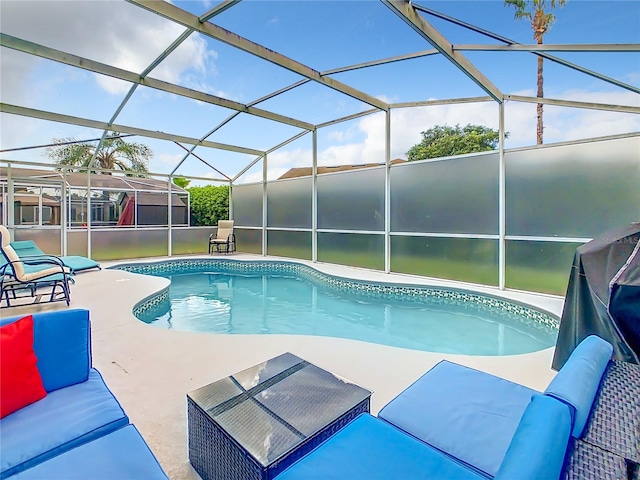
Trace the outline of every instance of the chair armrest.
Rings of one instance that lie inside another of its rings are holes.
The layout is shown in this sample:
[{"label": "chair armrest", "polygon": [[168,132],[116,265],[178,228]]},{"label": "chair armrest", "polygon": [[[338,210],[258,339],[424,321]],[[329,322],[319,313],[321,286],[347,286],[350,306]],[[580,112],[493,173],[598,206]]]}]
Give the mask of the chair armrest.
[{"label": "chair armrest", "polygon": [[531,403],[527,407],[509,446],[498,472],[495,476],[495,480],[510,479],[530,480],[553,479],[561,478],[565,456],[571,437],[572,420],[569,406],[557,400],[547,396],[537,394],[532,397]]},{"label": "chair armrest", "polygon": [[603,376],[606,370],[613,351],[612,345],[599,337],[592,335],[582,341],[576,348],[556,376],[550,383],[544,393],[557,399],[571,406],[575,415],[573,430],[573,437],[580,438],[590,413]]},{"label": "chair armrest", "polygon": [[[20,260],[23,264],[28,265],[50,265],[59,266],[64,270],[64,264],[60,258],[55,256],[49,255],[41,255],[39,256],[34,256],[22,257]],[[12,263],[18,263],[17,262],[10,262]]]}]

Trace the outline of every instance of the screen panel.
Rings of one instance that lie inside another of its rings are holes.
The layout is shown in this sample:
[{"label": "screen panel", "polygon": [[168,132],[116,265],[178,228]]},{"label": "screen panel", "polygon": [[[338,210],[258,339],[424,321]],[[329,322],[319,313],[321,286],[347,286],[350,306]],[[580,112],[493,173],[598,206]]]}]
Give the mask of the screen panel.
[{"label": "screen panel", "polygon": [[92,253],[91,257],[95,260],[113,260],[133,258],[139,258],[168,255],[168,228],[150,229],[152,228],[138,229],[127,228],[125,229],[118,229],[91,231],[92,247]]},{"label": "screen panel", "polygon": [[210,234],[214,233],[215,229],[210,227],[191,227],[187,228],[173,228],[171,233],[172,237],[172,255],[189,254],[208,253],[208,246]]},{"label": "screen panel", "polygon": [[576,249],[583,243],[575,243],[511,240],[507,240],[505,254],[506,258],[505,281],[506,287],[522,290],[533,291],[558,295],[565,295]]},{"label": "screen panel", "polygon": [[233,186],[232,191],[232,218],[234,221],[234,227],[241,226],[247,226],[262,227],[263,209],[263,184],[253,184],[251,185],[245,185]]},{"label": "screen panel", "polygon": [[267,223],[268,227],[294,228],[311,228],[312,204],[312,177],[304,177],[285,181],[272,182],[267,185]]},{"label": "screen panel", "polygon": [[[61,255],[61,232],[60,228],[15,228],[14,233],[14,240],[17,241],[30,240],[34,241],[41,250],[46,254],[58,256]],[[3,263],[5,259],[2,257]]]},{"label": "screen panel", "polygon": [[262,229],[250,229],[236,228],[234,225],[234,233],[236,237],[236,250],[239,252],[259,254],[260,256],[262,253]]},{"label": "screen panel", "polygon": [[490,285],[498,285],[498,241],[491,239],[479,239],[427,237],[391,236],[391,268],[393,272],[404,273]]},{"label": "screen panel", "polygon": [[398,232],[445,233],[468,234],[498,234],[499,161],[497,152],[453,158],[446,160],[404,164],[391,168],[391,231]]},{"label": "screen panel", "polygon": [[384,231],[385,181],[385,170],[380,168],[356,170],[356,171],[322,175],[317,177],[318,199],[318,228],[323,229],[354,230]]},{"label": "screen panel", "polygon": [[529,236],[590,238],[640,219],[640,137],[633,137],[580,144],[559,146],[506,153],[506,235]]},{"label": "screen panel", "polygon": [[88,234],[87,230],[73,229],[75,230],[67,230],[67,251],[68,255],[88,256]]},{"label": "screen panel", "polygon": [[312,256],[312,236],[311,232],[281,231],[267,231],[267,254],[270,255],[287,257],[311,260]]},{"label": "screen panel", "polygon": [[378,270],[384,270],[385,265],[384,258],[384,235],[380,235],[347,233],[334,233],[318,232],[318,245],[317,258],[319,262],[323,262],[367,268]]}]

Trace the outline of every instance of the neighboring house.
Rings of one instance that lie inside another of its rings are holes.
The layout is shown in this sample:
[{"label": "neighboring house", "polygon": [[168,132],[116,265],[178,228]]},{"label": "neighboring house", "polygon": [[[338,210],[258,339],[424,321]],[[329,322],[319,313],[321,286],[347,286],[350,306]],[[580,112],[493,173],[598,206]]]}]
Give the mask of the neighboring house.
[{"label": "neighboring house", "polygon": [[[40,224],[40,220],[43,225],[59,225],[60,221],[60,202],[56,198],[52,198],[46,195],[42,195],[41,201],[40,196],[36,194],[32,194],[28,193],[16,193],[14,196],[14,223],[20,225],[27,225]],[[0,195],[0,218],[2,218],[4,207],[4,195]]]},{"label": "neighboring house", "polygon": [[[139,225],[168,225],[168,195],[164,193],[146,193],[138,192],[136,196],[133,191],[129,193],[123,193],[120,199],[120,208],[121,213],[116,226]],[[176,194],[172,194],[171,199],[172,221],[172,225],[188,225],[188,213],[187,206],[181,198]],[[135,206],[137,202],[137,220],[135,217]]]},{"label": "neighboring house", "polygon": [[[360,169],[384,166],[384,163],[369,163],[367,164],[346,165],[330,166],[317,166],[317,173],[318,175],[337,172],[357,170]],[[312,167],[299,167],[295,168],[292,168],[280,177],[278,179],[284,179],[311,176],[313,172]],[[393,165],[407,162],[405,160],[397,158],[389,162]]]},{"label": "neighboring house", "polygon": [[[112,175],[77,173],[68,173],[64,175],[59,171],[11,167],[14,189],[14,225],[60,225],[63,207],[69,227],[83,227],[87,225],[88,219],[87,183],[91,183],[91,225],[101,227],[127,225],[154,225],[163,226],[168,224],[168,181],[149,177],[129,177],[117,174]],[[188,215],[189,195],[187,191],[172,184],[172,224],[177,225],[188,225]],[[8,197],[8,169],[0,166],[0,223],[8,224],[9,216],[4,204]],[[137,215],[135,211],[136,202],[128,201],[137,197]],[[62,191],[66,191],[66,198],[61,198]],[[129,211],[125,211],[129,202]]]}]

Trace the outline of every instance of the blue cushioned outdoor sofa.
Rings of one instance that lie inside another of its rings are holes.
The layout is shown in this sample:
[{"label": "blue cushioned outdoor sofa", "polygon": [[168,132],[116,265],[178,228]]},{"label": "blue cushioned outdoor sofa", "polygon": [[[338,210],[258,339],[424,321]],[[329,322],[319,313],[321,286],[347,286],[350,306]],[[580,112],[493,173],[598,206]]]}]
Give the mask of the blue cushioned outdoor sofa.
[{"label": "blue cushioned outdoor sofa", "polygon": [[[89,311],[75,309],[33,314],[33,348],[38,360],[37,365],[47,396],[0,419],[0,478],[23,479],[162,479],[167,478],[143,438],[131,423],[117,400],[105,384],[99,372],[92,367]],[[16,321],[21,317],[0,319],[0,326]]]},{"label": "blue cushioned outdoor sofa", "polygon": [[[383,408],[377,417],[366,414],[360,416],[330,439],[279,475],[277,480],[318,479],[414,479],[423,478],[446,479],[558,479],[567,475],[575,450],[607,454],[589,444],[576,441],[582,436],[602,379],[612,355],[612,345],[593,335],[580,343],[564,366],[543,393],[488,374],[443,360]],[[615,457],[619,462],[613,469],[616,475],[609,478],[627,478],[624,459]]]}]

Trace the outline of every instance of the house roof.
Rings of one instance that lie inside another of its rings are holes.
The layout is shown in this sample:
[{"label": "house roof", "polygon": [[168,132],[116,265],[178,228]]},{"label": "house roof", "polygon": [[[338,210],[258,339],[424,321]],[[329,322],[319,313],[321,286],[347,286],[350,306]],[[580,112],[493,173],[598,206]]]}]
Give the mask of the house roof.
[{"label": "house roof", "polygon": [[[383,163],[369,163],[365,164],[348,165],[328,166],[317,166],[317,175],[346,171],[356,170],[366,168],[380,167],[386,165]],[[297,177],[311,176],[313,172],[312,167],[296,167],[289,170],[278,179],[298,178]],[[389,162],[393,165],[406,162],[406,160],[398,158]]]},{"label": "house roof", "polygon": [[[113,190],[129,191],[136,190],[140,191],[151,190],[166,192],[168,188],[168,181],[149,177],[128,177],[124,175],[112,174],[114,175],[96,174],[91,174],[90,179],[91,187],[99,189],[101,188]],[[69,187],[87,188],[87,174],[74,172],[64,175],[60,172],[49,170],[43,170],[26,168],[12,167],[12,176],[21,178],[40,179],[44,181],[60,181],[64,178]],[[7,178],[7,167],[0,167],[0,181]],[[187,191],[174,184],[170,186],[174,193],[184,193]]]},{"label": "house roof", "polygon": [[[168,206],[168,195],[161,193],[139,192],[137,195],[137,204],[143,206]],[[174,193],[172,196],[172,207],[186,207],[185,203],[181,197]],[[125,193],[121,199],[121,204],[125,198],[133,198],[135,196]]]}]

